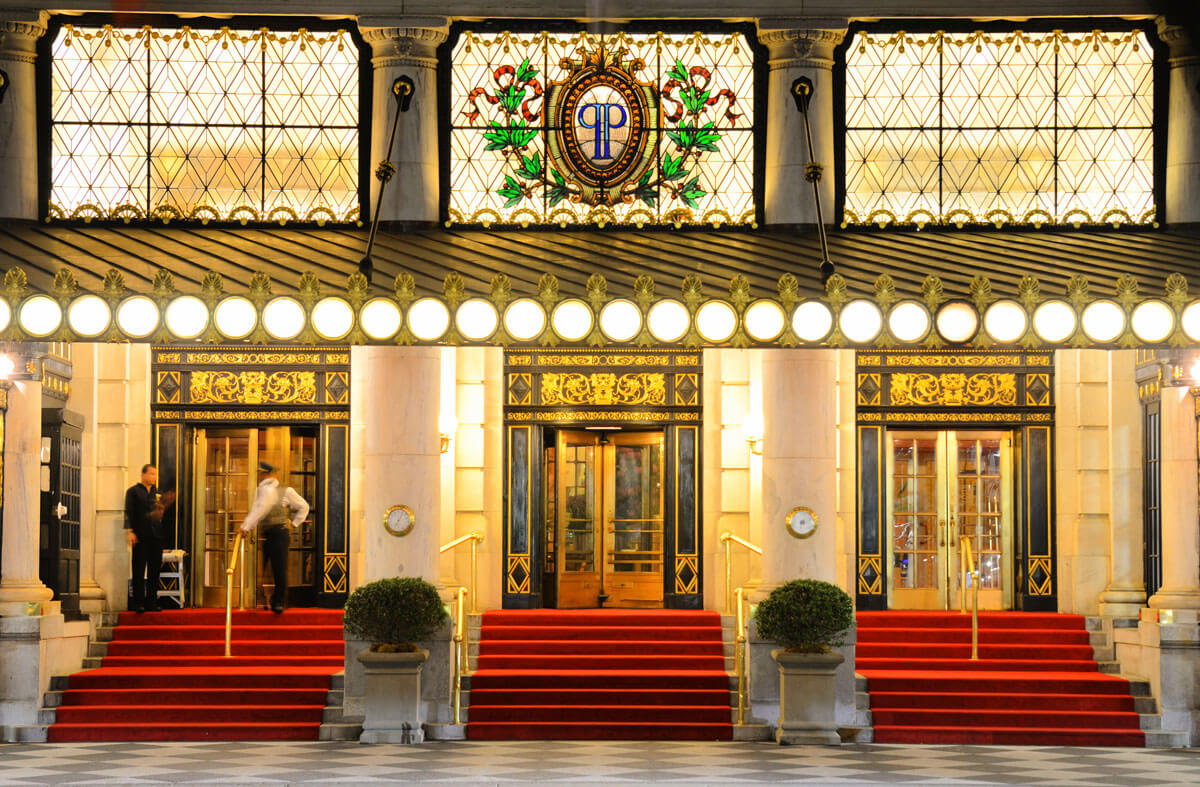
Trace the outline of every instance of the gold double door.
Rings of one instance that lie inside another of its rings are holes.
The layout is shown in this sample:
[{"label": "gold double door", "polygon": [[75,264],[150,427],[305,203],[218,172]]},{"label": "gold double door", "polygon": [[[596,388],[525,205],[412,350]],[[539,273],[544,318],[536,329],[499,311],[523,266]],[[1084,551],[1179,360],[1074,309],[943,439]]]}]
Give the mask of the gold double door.
[{"label": "gold double door", "polygon": [[979,609],[1011,609],[1013,600],[1013,462],[1010,432],[941,431],[937,432],[889,432],[887,446],[889,583],[888,606],[895,609],[959,609],[961,592],[972,590],[962,584],[963,540],[969,542],[979,577]]},{"label": "gold double door", "polygon": [[554,477],[557,528],[556,545],[557,607],[562,608],[625,607],[663,607],[664,474],[665,470],[664,434],[660,431],[629,433],[621,432],[561,431],[557,435]]},{"label": "gold double door", "polygon": [[[289,553],[289,604],[295,606],[315,604],[314,571],[316,545],[317,441],[314,431],[282,427],[195,430],[195,481],[193,529],[192,597],[198,606],[217,607],[225,605],[226,572],[238,532],[250,509],[260,477],[258,463],[263,460],[279,468],[280,484],[292,487],[311,504],[309,518],[291,534]],[[260,558],[260,536],[255,530],[245,542],[245,561],[236,574],[234,604],[240,604],[239,589],[245,581],[245,607],[261,606],[267,600],[274,582],[273,574]]]}]

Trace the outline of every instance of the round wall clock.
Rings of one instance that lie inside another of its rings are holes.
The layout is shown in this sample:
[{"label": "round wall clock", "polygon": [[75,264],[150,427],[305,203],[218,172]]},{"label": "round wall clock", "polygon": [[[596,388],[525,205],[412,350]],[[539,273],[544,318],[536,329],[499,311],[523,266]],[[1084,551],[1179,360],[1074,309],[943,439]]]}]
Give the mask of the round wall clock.
[{"label": "round wall clock", "polygon": [[411,532],[415,524],[415,518],[412,510],[407,505],[393,505],[386,510],[383,517],[383,523],[386,531],[394,536],[401,537],[405,536]]},{"label": "round wall clock", "polygon": [[806,507],[795,507],[785,516],[785,525],[788,531],[793,537],[802,539],[811,536],[817,528],[818,522],[816,514],[810,509]]}]

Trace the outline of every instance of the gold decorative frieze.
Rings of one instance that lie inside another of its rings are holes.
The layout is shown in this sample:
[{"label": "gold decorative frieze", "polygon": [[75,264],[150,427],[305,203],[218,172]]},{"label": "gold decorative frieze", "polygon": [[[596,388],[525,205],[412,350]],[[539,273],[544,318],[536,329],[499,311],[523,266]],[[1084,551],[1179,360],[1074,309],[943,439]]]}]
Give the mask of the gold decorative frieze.
[{"label": "gold decorative frieze", "polygon": [[666,388],[665,375],[661,373],[633,373],[623,374],[599,373],[588,375],[573,373],[545,373],[541,376],[540,405],[666,405]]},{"label": "gold decorative frieze", "polygon": [[186,421],[320,421],[341,421],[348,420],[349,414],[344,411],[288,410],[261,411],[257,410],[224,409],[207,411],[167,411],[159,415],[158,421],[167,421],[181,420]]},{"label": "gold decorative frieze", "polygon": [[532,398],[533,386],[531,373],[525,372],[509,373],[508,378],[508,391],[507,404],[512,405],[532,405]]},{"label": "gold decorative frieze", "polygon": [[190,378],[189,399],[190,404],[245,404],[249,405],[272,404],[316,404],[316,372],[214,371],[193,371]]},{"label": "gold decorative frieze", "polygon": [[[1033,365],[1044,365],[1040,362],[1034,361],[1032,356],[1023,360],[1020,354],[994,354],[930,353],[928,354],[888,354],[884,356],[886,365],[893,367],[1020,367],[1027,363]],[[857,361],[861,365],[872,365],[865,363],[861,358]]]},{"label": "gold decorative frieze", "polygon": [[506,413],[506,419],[512,422],[612,422],[645,423],[695,422],[700,420],[699,413],[694,412],[642,411],[519,411]]},{"label": "gold decorative frieze", "polygon": [[699,396],[700,392],[698,374],[694,373],[680,373],[674,375],[674,405],[679,406],[695,406],[699,404]]},{"label": "gold decorative frieze", "polygon": [[[962,411],[950,414],[943,412],[909,412],[887,413],[886,421],[893,424],[900,423],[919,423],[942,424],[949,422],[960,423],[1012,423],[1016,422],[1029,423],[1049,422],[1053,420],[1052,414],[1043,412],[979,412]],[[858,416],[858,421],[883,421],[886,417],[880,413],[863,413]]]},{"label": "gold decorative frieze", "polygon": [[348,405],[350,388],[349,379],[349,372],[341,371],[327,373],[325,379],[325,405]]},{"label": "gold decorative frieze", "polygon": [[890,382],[890,404],[894,406],[1012,406],[1017,404],[1015,375],[995,373],[966,374],[956,373],[936,375],[924,373],[893,373]]},{"label": "gold decorative frieze", "polygon": [[862,373],[857,375],[856,398],[857,404],[861,406],[874,406],[879,405],[882,390],[880,373]]},{"label": "gold decorative frieze", "polygon": [[1031,373],[1025,375],[1025,405],[1030,406],[1046,406],[1050,404],[1051,389],[1050,384],[1050,377],[1048,373]]},{"label": "gold decorative frieze", "polygon": [[234,353],[220,352],[190,352],[185,354],[184,363],[201,365],[240,366],[269,365],[318,365],[323,362],[322,353],[241,352]]},{"label": "gold decorative frieze", "polygon": [[166,371],[157,371],[156,380],[155,398],[156,404],[181,404],[182,387],[180,382],[181,372],[177,370],[170,370]]}]

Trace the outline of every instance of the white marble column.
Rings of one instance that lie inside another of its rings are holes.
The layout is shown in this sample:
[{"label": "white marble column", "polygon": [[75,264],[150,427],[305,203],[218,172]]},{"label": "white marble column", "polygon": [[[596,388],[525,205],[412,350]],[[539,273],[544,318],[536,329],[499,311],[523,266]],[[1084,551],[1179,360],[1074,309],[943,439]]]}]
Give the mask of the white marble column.
[{"label": "white marble column", "polygon": [[[761,595],[792,579],[806,578],[837,582],[837,354],[826,350],[762,350],[762,399],[764,434],[762,469],[763,546]],[[798,505],[813,509],[819,522],[814,534],[801,540],[792,536],[785,527],[785,515]]]},{"label": "white marble column", "polygon": [[12,383],[8,393],[8,409],[5,415],[4,464],[3,553],[0,565],[0,617],[25,615],[25,603],[49,601],[54,593],[39,579],[41,409],[42,387],[39,381],[20,381]]},{"label": "white marble column", "polygon": [[763,18],[758,21],[759,40],[769,48],[769,70],[767,108],[765,172],[765,218],[768,225],[816,225],[816,212],[811,184],[805,180],[805,168],[810,159],[805,137],[803,119],[791,94],[792,83],[799,77],[807,77],[813,82],[814,90],[809,109],[814,151],[812,159],[824,167],[820,187],[824,224],[834,223],[835,174],[834,169],[833,50],[844,38],[848,20],[833,18]]},{"label": "white marble column", "polygon": [[1195,398],[1188,388],[1164,387],[1161,394],[1162,458],[1162,585],[1157,593],[1148,600],[1149,607],[1161,609],[1200,609],[1200,567],[1196,558],[1200,553],[1200,507],[1198,499],[1197,426]]},{"label": "white marble column", "polygon": [[1159,38],[1169,46],[1169,113],[1167,125],[1168,135],[1166,157],[1165,209],[1166,221],[1171,224],[1200,222],[1200,52],[1184,28],[1168,24],[1160,16],[1158,27]]},{"label": "white marble column", "polygon": [[36,219],[38,215],[38,181],[37,108],[35,82],[35,49],[38,38],[45,33],[47,14],[43,11],[14,11],[0,11],[0,70],[4,83],[0,89],[0,171],[3,175],[4,188],[0,189],[0,219]]},{"label": "white marble column", "polygon": [[[438,561],[442,499],[441,483],[442,461],[438,425],[442,391],[442,347],[370,347],[365,350],[364,372],[355,382],[363,387],[364,420],[369,424],[365,437],[362,488],[362,540],[364,556],[363,583],[391,576],[418,576],[435,583],[439,580]],[[415,526],[409,534],[400,538],[387,533],[382,523],[385,510],[393,504],[405,504],[415,512]]]},{"label": "white marble column", "polygon": [[1108,425],[1109,481],[1108,488],[1110,520],[1110,568],[1109,583],[1100,596],[1099,612],[1102,616],[1136,618],[1146,599],[1143,575],[1142,417],[1135,378],[1135,350],[1120,350],[1107,353],[1108,367]]},{"label": "white marble column", "polygon": [[[380,216],[381,221],[425,225],[437,222],[439,209],[439,139],[436,49],[447,38],[448,20],[443,17],[359,17],[359,25],[364,39],[372,47],[374,71],[371,146],[371,169],[386,159],[397,106],[393,84],[398,77],[407,76],[414,81],[415,91],[410,108],[401,115],[391,159],[397,172],[385,189]],[[372,174],[371,208],[373,212],[380,182]]]}]

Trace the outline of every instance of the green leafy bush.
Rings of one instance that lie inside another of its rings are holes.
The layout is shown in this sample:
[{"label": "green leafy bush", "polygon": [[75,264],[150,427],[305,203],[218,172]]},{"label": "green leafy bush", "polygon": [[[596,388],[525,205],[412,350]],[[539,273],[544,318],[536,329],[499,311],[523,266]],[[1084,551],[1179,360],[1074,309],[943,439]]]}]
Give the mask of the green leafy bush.
[{"label": "green leafy bush", "polygon": [[429,637],[448,621],[449,616],[434,586],[422,579],[413,577],[396,577],[378,580],[361,586],[350,594],[345,606],[344,627],[352,636],[372,642],[372,650],[387,652],[416,650],[415,642]]},{"label": "green leafy bush", "polygon": [[778,587],[758,605],[755,617],[759,636],[776,643],[791,651],[808,652],[826,652],[829,647],[843,644],[842,633],[854,623],[853,604],[849,595],[836,585],[819,580],[797,579]]}]

